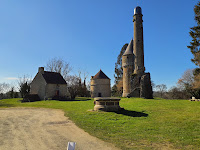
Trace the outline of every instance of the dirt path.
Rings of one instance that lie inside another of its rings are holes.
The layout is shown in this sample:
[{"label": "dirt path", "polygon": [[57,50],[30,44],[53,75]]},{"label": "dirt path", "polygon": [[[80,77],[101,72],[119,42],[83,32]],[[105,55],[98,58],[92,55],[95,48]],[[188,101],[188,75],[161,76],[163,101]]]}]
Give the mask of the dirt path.
[{"label": "dirt path", "polygon": [[49,109],[37,108],[10,108],[8,109],[0,109],[0,150],[60,150],[66,150],[68,142],[71,141],[76,142],[76,150],[118,150],[112,144],[104,142],[90,135],[81,129],[77,127],[74,123],[64,116],[64,112],[60,110]]}]

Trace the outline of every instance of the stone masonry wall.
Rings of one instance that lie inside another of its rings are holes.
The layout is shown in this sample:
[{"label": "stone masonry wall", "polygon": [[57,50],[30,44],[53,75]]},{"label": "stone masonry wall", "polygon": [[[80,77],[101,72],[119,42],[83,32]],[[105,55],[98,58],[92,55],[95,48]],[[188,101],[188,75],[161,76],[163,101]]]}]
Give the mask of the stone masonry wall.
[{"label": "stone masonry wall", "polygon": [[67,85],[62,84],[56,85],[58,84],[47,84],[46,89],[46,98],[51,98],[55,96],[56,95],[56,91],[59,90],[59,96],[64,97],[68,96],[67,93],[68,93],[67,90]]},{"label": "stone masonry wall", "polygon": [[97,97],[98,97],[98,94],[101,93],[101,97],[110,97],[111,95],[110,80],[111,79],[91,79],[91,96],[92,98]]},{"label": "stone masonry wall", "polygon": [[134,21],[133,19],[134,23],[134,49],[133,47],[135,58],[135,68],[134,73],[137,74],[141,75],[143,74],[145,70],[144,65],[144,52],[143,48],[144,50],[143,43],[143,25],[142,14],[137,14],[135,15],[134,16]]},{"label": "stone masonry wall", "polygon": [[37,74],[33,80],[31,84],[30,94],[38,94],[38,95],[42,101],[45,97],[45,92],[46,82],[42,76],[42,75],[41,73],[37,73]]},{"label": "stone masonry wall", "polygon": [[134,59],[133,55],[124,55],[123,57],[122,55],[122,59],[123,75],[123,93],[122,97],[127,97],[128,93],[129,95],[131,91],[131,74],[133,73],[134,67]]}]

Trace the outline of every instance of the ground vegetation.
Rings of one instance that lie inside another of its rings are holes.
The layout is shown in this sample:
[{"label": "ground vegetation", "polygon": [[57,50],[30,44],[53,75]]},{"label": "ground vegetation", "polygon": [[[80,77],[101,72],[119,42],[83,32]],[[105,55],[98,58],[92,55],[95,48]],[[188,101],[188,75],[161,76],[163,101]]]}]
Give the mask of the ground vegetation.
[{"label": "ground vegetation", "polygon": [[84,130],[90,134],[99,138],[103,140],[114,144],[118,147],[125,150],[140,149],[183,149],[188,150],[195,149],[199,149],[200,145],[200,139],[199,135],[200,131],[200,124],[199,120],[200,116],[200,102],[193,102],[186,100],[167,100],[159,98],[150,99],[134,98],[122,98],[120,102],[120,106],[124,108],[125,110],[116,113],[114,112],[97,112],[91,111],[94,107],[93,103],[93,99],[89,100],[86,98],[77,98],[73,101],[42,101],[30,103],[21,103],[17,100],[21,99],[10,99],[0,100],[0,107],[42,107],[47,108],[62,109],[69,118],[77,125]]}]

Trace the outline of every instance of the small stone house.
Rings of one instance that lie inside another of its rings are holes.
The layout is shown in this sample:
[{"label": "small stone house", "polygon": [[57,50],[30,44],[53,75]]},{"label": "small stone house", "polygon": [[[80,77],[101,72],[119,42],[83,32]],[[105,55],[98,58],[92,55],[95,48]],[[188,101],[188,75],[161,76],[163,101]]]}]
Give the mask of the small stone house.
[{"label": "small stone house", "polygon": [[67,88],[67,84],[66,82],[60,73],[44,71],[44,67],[39,67],[38,72],[32,82],[30,86],[30,94],[37,94],[40,98],[42,100],[46,99],[51,98],[55,99],[64,98],[68,96],[67,94],[68,92]]},{"label": "small stone house", "polygon": [[97,97],[110,97],[111,95],[110,80],[104,73],[101,69],[95,76],[91,76],[91,80],[90,84],[91,84],[90,88],[91,92],[91,96],[92,98]]}]

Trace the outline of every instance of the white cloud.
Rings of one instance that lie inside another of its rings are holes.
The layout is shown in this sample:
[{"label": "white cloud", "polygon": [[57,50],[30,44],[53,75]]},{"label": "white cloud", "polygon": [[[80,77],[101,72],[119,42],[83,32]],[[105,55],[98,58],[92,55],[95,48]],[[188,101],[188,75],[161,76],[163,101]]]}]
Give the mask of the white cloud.
[{"label": "white cloud", "polygon": [[3,79],[7,80],[18,80],[18,78],[14,77],[7,77]]}]

